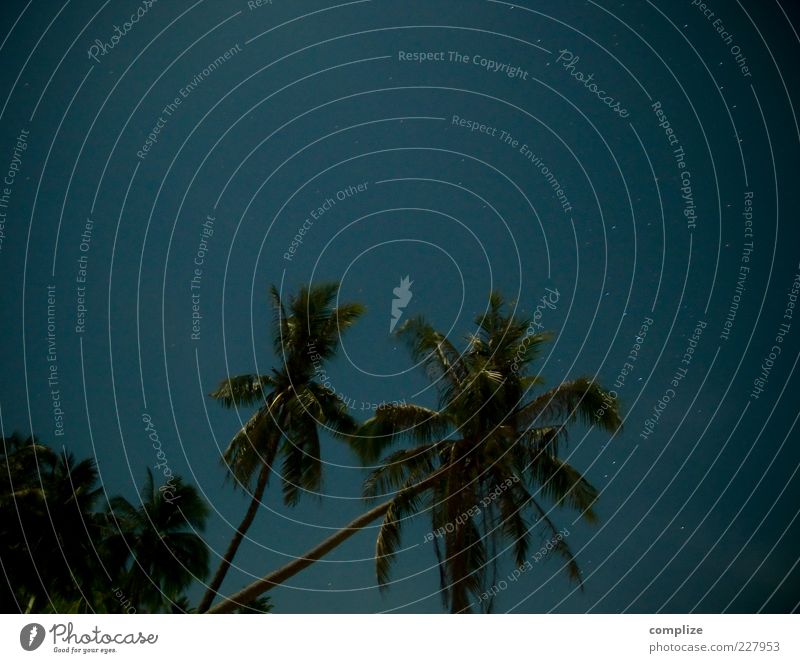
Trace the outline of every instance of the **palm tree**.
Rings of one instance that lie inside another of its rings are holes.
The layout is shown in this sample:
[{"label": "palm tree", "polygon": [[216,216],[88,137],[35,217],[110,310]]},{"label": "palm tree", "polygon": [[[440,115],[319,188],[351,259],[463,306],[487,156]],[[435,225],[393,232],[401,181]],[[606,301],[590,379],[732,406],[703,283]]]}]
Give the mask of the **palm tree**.
[{"label": "palm tree", "polygon": [[285,306],[276,287],[271,288],[274,323],[272,334],[273,349],[281,364],[266,375],[243,375],[225,379],[211,396],[227,407],[258,405],[258,409],[234,437],[223,454],[223,460],[239,485],[251,491],[251,500],[244,517],[231,540],[219,567],[198,607],[198,612],[206,612],[219,589],[243,539],[254,520],[278,456],[282,458],[281,469],[284,503],[294,506],[303,490],[316,491],[321,484],[320,442],[318,424],[338,435],[351,432],[356,428],[342,399],[332,389],[317,381],[322,363],[333,358],[338,348],[341,334],[355,322],[365,309],[361,304],[349,303],[335,306],[339,285],[330,283],[304,287]]},{"label": "palm tree", "polygon": [[[575,509],[587,522],[594,522],[597,491],[579,472],[559,456],[569,428],[576,420],[612,433],[622,425],[617,402],[590,378],[579,378],[542,391],[542,378],[529,371],[548,335],[532,333],[531,321],[517,317],[499,294],[492,293],[487,311],[476,319],[477,332],[469,337],[465,351],[460,354],[447,338],[419,317],[409,321],[398,332],[409,343],[413,359],[424,364],[439,393],[439,409],[403,404],[382,407],[359,430],[354,445],[365,462],[373,462],[400,439],[412,440],[416,446],[389,454],[367,480],[364,494],[373,497],[392,492],[390,500],[379,504],[299,558],[260,579],[213,608],[210,612],[226,612],[283,582],[318,559],[371,522],[383,517],[376,544],[376,567],[379,583],[384,587],[389,578],[390,564],[399,545],[402,523],[423,509],[431,515],[431,531],[442,534],[432,537],[439,562],[443,603],[453,612],[469,612],[473,598],[483,591],[498,545],[509,542],[518,564],[526,562],[530,533],[538,525],[555,536],[557,531],[545,503]],[[564,538],[553,536],[555,551],[564,558],[564,568],[572,579],[581,582],[580,569]]]},{"label": "palm tree", "polygon": [[103,567],[100,547],[102,522],[96,510],[96,504],[102,494],[95,465],[91,459],[78,460],[65,450],[58,454],[32,437],[24,439],[16,434],[3,440],[4,453],[0,460],[0,533],[3,543],[0,558],[5,573],[14,579],[14,586],[3,598],[4,610],[84,612],[102,607],[102,592],[95,590],[102,585]]},{"label": "palm tree", "polygon": [[[196,577],[204,578],[208,570],[208,551],[202,539],[193,531],[204,526],[208,510],[195,489],[176,477],[170,482],[170,498],[156,490],[149,470],[143,491],[143,504],[138,509],[122,497],[113,497],[101,512],[103,491],[94,459],[77,460],[65,449],[58,453],[34,438],[14,434],[3,439],[0,457],[0,566],[7,579],[13,579],[13,586],[0,582],[0,612],[51,612],[58,613],[125,612],[128,605],[156,611],[171,602],[180,608],[189,606],[178,594]],[[119,584],[125,604],[112,589]]]},{"label": "palm tree", "polygon": [[108,558],[114,561],[121,593],[139,608],[155,612],[166,607],[185,611],[186,605],[180,594],[195,579],[204,579],[208,572],[209,555],[207,546],[197,531],[203,531],[208,514],[208,507],[193,486],[185,484],[180,477],[174,476],[170,483],[170,497],[155,485],[152,473],[149,468],[141,494],[141,504],[137,507],[121,495],[111,498],[107,515],[108,525],[112,532],[105,541]]},{"label": "palm tree", "polygon": [[43,472],[55,463],[55,454],[47,447],[34,438],[14,434],[2,438],[0,460],[0,565],[6,578],[14,578],[13,587],[9,582],[0,583],[0,612],[7,613],[33,608],[42,592],[42,581],[37,572],[34,548],[44,524],[44,509],[39,470],[40,464]]},{"label": "palm tree", "polygon": [[64,448],[42,478],[43,498],[46,505],[46,522],[38,548],[37,564],[41,567],[47,563],[46,559],[51,555],[56,558],[55,568],[47,570],[48,582],[54,589],[54,595],[63,601],[71,601],[79,606],[75,611],[86,612],[99,609],[95,604],[104,576],[102,554],[100,549],[102,522],[97,511],[98,502],[103,495],[95,462],[91,457],[77,461],[73,455]]},{"label": "palm tree", "polygon": [[[422,509],[430,514],[432,539],[439,564],[443,604],[454,613],[467,612],[486,587],[487,569],[494,568],[495,550],[504,543],[513,549],[516,565],[527,562],[530,534],[538,525],[544,528],[564,561],[564,568],[571,579],[581,583],[581,573],[574,555],[552,521],[545,503],[573,509],[588,523],[598,519],[593,507],[599,493],[582,474],[559,456],[569,426],[576,418],[614,433],[622,423],[615,400],[590,378],[578,378],[537,394],[542,378],[528,371],[549,335],[532,333],[531,321],[518,318],[498,293],[491,294],[488,310],[476,319],[477,330],[461,355],[444,336],[419,317],[407,323],[400,333],[408,340],[414,359],[424,363],[439,390],[439,408],[434,410],[416,405],[395,405],[383,409],[362,426],[362,456],[369,461],[401,437],[413,440],[417,446],[390,454],[366,481],[365,494],[372,497],[398,490],[380,525],[376,546],[376,567],[379,584],[384,587],[389,579],[390,565],[399,544],[402,522]],[[424,480],[436,476],[432,484]]]}]

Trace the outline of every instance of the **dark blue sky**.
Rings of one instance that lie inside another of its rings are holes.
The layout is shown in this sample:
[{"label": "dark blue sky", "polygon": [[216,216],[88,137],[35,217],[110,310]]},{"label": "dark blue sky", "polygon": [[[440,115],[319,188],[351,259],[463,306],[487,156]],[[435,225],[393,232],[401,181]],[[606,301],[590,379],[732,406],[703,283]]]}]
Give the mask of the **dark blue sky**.
[{"label": "dark blue sky", "polygon": [[[291,292],[307,281],[341,280],[341,297],[369,307],[329,371],[338,392],[355,401],[356,416],[368,417],[369,404],[398,398],[433,405],[428,383],[388,331],[394,287],[409,274],[413,296],[403,315],[423,314],[454,340],[462,339],[495,287],[530,315],[549,287],[560,295],[541,320],[556,335],[540,367],[549,384],[580,375],[595,375],[610,388],[617,382],[645,318],[654,321],[619,392],[626,418],[624,431],[610,440],[595,431],[574,430],[569,458],[601,491],[599,527],[572,526],[573,514],[555,511],[587,576],[583,592],[571,588],[552,559],[541,563],[497,597],[497,611],[791,611],[798,602],[798,360],[800,318],[785,317],[800,262],[798,227],[797,13],[791,2],[709,2],[706,15],[690,2],[383,1],[337,3],[276,0],[251,9],[246,2],[34,2],[0,6],[0,174],[13,173],[0,188],[0,293],[5,321],[0,402],[4,432],[33,430],[46,441],[96,458],[107,491],[134,497],[147,467],[157,462],[141,417],[150,416],[172,469],[197,485],[213,508],[206,539],[220,553],[245,509],[246,498],[226,483],[219,452],[249,412],[224,411],[205,395],[226,375],[267,371],[273,363],[266,292],[272,282]],[[279,612],[439,611],[438,576],[425,518],[409,524],[389,592],[374,588],[374,530],[364,532],[271,595]],[[325,492],[287,510],[274,485],[224,587],[230,591],[306,549],[365,509],[358,497],[364,472],[342,444],[325,437]],[[54,364],[64,435],[58,436],[50,365]],[[308,218],[307,232],[287,261],[291,240]],[[56,361],[48,360],[48,322],[53,323]],[[426,62],[406,61],[406,53],[442,54]],[[142,7],[141,18],[128,29],[123,24]],[[653,410],[669,398],[653,425]]]}]

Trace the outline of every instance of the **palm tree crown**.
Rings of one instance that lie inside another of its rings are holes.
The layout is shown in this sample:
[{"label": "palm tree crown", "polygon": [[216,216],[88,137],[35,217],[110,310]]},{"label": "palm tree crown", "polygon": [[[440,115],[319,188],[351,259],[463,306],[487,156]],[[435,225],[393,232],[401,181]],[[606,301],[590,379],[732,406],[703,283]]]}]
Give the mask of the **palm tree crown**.
[{"label": "palm tree crown", "polygon": [[253,522],[278,456],[282,458],[280,473],[285,504],[294,505],[303,491],[318,491],[322,482],[319,425],[338,436],[352,432],[356,426],[343,400],[330,388],[317,379],[323,362],[335,356],[342,333],[355,322],[365,309],[361,304],[349,303],[335,306],[339,284],[330,283],[301,287],[298,294],[285,304],[274,285],[270,292],[273,310],[272,348],[281,362],[269,375],[248,374],[225,379],[211,396],[227,407],[258,405],[258,409],[235,435],[223,454],[223,460],[239,485],[252,491],[250,505],[231,541],[219,567],[198,607],[199,613],[207,610],[220,586],[247,531]]},{"label": "palm tree crown", "polygon": [[78,460],[64,448],[59,453],[32,437],[25,439],[16,434],[2,439],[0,458],[0,565],[13,583],[0,586],[0,611],[55,612],[61,613],[155,611],[175,602],[193,579],[202,579],[207,572],[208,552],[203,539],[196,533],[205,523],[207,508],[195,490],[175,475],[169,500],[154,488],[152,474],[148,471],[140,508],[121,497],[113,497],[107,502],[93,458]]},{"label": "palm tree crown", "polygon": [[398,439],[412,440],[415,446],[388,454],[366,480],[365,495],[373,497],[394,493],[391,505],[382,520],[375,549],[378,581],[383,587],[389,580],[390,563],[399,545],[402,522],[423,509],[430,514],[434,548],[439,561],[442,599],[452,612],[468,612],[487,585],[487,570],[495,568],[496,550],[503,542],[512,548],[517,565],[527,561],[530,533],[539,525],[554,535],[555,550],[564,560],[564,568],[572,580],[581,581],[580,569],[567,543],[558,534],[546,504],[574,509],[589,523],[597,520],[593,506],[598,493],[582,474],[559,456],[570,425],[577,420],[613,433],[622,425],[617,402],[590,378],[579,378],[542,391],[542,378],[529,370],[549,335],[534,332],[530,321],[517,316],[497,293],[492,293],[487,311],[476,318],[476,332],[468,337],[465,351],[460,354],[450,341],[420,317],[407,321],[398,332],[408,343],[414,360],[422,363],[437,386],[439,409],[403,404],[382,407],[360,429],[354,443],[364,462],[374,462]]},{"label": "palm tree crown", "polygon": [[176,476],[172,485],[169,498],[155,486],[152,473],[149,468],[140,497],[140,505],[136,506],[121,496],[111,498],[108,515],[109,526],[112,532],[105,543],[113,560],[118,564],[116,583],[121,587],[124,595],[135,599],[138,605],[154,612],[170,607],[183,589],[196,579],[203,579],[208,573],[209,551],[199,533],[204,528],[209,509],[196,489]]},{"label": "palm tree crown", "polygon": [[355,322],[365,309],[361,304],[351,303],[334,306],[339,284],[331,283],[305,287],[285,305],[275,287],[270,290],[274,315],[272,339],[274,352],[282,360],[279,367],[264,375],[247,374],[225,379],[211,396],[226,407],[259,405],[258,409],[231,441],[224,453],[223,460],[241,485],[250,486],[261,468],[273,466],[277,455],[282,456],[281,476],[286,504],[295,504],[302,490],[318,490],[321,480],[320,443],[317,425],[322,425],[335,434],[349,432],[356,428],[344,402],[334,391],[315,380],[322,362],[334,358],[341,334]]}]

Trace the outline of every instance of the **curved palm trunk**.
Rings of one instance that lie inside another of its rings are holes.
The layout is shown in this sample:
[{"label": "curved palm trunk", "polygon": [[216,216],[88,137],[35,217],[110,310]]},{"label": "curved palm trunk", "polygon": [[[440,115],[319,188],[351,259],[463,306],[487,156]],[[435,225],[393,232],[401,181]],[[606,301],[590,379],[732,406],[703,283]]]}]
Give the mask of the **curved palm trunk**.
[{"label": "curved palm trunk", "polygon": [[[271,588],[281,584],[318,560],[372,522],[385,515],[395,500],[389,500],[374,507],[352,521],[345,527],[329,537],[300,557],[256,581],[207,610],[208,614],[229,613],[238,607],[253,600]],[[414,492],[419,493],[429,488],[440,479],[446,468],[437,471],[413,487]]]},{"label": "curved palm trunk", "polygon": [[254,520],[267,485],[271,467],[265,463],[261,469],[251,502],[243,519],[231,541],[221,562],[197,609],[198,613],[206,612],[210,606],[229,569],[241,543],[246,533]]},{"label": "curved palm trunk", "polygon": [[372,522],[385,515],[393,501],[388,501],[373,508],[355,519],[345,527],[329,537],[300,557],[295,559],[284,566],[270,573],[215,605],[206,611],[210,614],[229,613],[238,607],[253,600],[271,588],[281,584],[318,560]]}]

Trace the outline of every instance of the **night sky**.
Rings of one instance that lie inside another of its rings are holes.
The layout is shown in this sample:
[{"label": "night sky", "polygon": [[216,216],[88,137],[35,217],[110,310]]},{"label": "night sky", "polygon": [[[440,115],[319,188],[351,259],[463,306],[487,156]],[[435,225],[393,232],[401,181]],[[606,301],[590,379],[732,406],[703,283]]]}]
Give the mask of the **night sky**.
[{"label": "night sky", "polygon": [[[583,590],[569,584],[556,560],[545,559],[496,597],[497,612],[790,612],[800,602],[800,437],[797,433],[800,343],[800,251],[798,7],[793,0],[538,1],[230,0],[4,1],[0,7],[0,298],[4,318],[0,405],[3,433],[36,433],[45,443],[96,459],[106,492],[136,500],[146,469],[158,463],[143,418],[156,427],[171,469],[198,487],[213,509],[205,534],[215,567],[247,505],[247,495],[228,482],[219,454],[251,410],[225,410],[206,395],[227,375],[268,371],[274,364],[267,290],[272,283],[289,295],[305,282],[341,281],[341,301],[362,301],[368,312],[348,334],[327,373],[360,420],[389,399],[435,405],[435,393],[390,329],[393,290],[408,276],[413,294],[402,316],[423,315],[459,345],[495,288],[555,333],[539,365],[548,385],[586,374],[619,393],[625,428],[611,438],[595,430],[574,428],[567,457],[601,490],[599,525],[586,527],[570,511],[553,511],[586,575]],[[278,612],[441,612],[436,562],[425,516],[408,523],[389,589],[377,590],[373,563],[375,528],[366,530],[270,595]],[[223,587],[228,593],[301,553],[366,509],[360,487],[366,472],[342,442],[324,436],[325,489],[285,508],[275,480]],[[514,569],[507,553],[500,558],[500,579]]]}]

